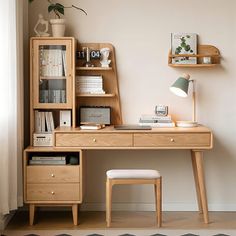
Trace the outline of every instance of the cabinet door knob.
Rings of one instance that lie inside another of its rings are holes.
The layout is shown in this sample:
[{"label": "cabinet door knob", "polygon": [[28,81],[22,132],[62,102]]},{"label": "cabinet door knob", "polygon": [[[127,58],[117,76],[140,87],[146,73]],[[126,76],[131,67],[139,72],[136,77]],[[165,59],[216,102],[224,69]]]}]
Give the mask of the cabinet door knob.
[{"label": "cabinet door knob", "polygon": [[53,195],[55,195],[55,192],[53,191],[50,193]]},{"label": "cabinet door knob", "polygon": [[93,141],[94,142],[98,141],[94,138]]},{"label": "cabinet door knob", "polygon": [[55,175],[53,174],[51,174],[51,177],[55,177]]},{"label": "cabinet door knob", "polygon": [[172,138],[169,140],[172,142],[176,141]]}]

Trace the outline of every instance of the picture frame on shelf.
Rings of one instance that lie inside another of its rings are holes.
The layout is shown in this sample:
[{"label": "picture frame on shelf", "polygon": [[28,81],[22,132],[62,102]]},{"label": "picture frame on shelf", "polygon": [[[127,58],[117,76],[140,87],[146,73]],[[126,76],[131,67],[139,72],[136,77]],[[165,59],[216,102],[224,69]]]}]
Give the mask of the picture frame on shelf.
[{"label": "picture frame on shelf", "polygon": [[172,55],[186,55],[182,57],[173,57],[172,60],[172,64],[197,64],[197,57],[194,57],[186,56],[190,54],[196,55],[197,53],[197,34],[195,33],[171,33],[171,51]]}]

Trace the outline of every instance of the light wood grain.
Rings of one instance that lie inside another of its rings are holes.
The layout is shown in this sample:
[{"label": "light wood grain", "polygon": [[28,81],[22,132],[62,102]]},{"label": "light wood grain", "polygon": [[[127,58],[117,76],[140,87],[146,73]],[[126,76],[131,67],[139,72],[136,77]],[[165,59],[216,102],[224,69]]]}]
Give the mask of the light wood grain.
[{"label": "light wood grain", "polygon": [[96,133],[82,134],[71,134],[69,133],[65,134],[59,133],[55,135],[56,142],[56,146],[60,147],[67,146],[74,147],[72,146],[85,147],[89,146],[98,147],[108,147],[127,146],[132,146],[132,134],[105,134],[101,135]]},{"label": "light wood grain", "polygon": [[27,183],[58,183],[56,182],[65,183],[80,182],[80,167],[79,165],[71,166],[57,166],[45,165],[43,166],[27,166]]},{"label": "light wood grain", "polygon": [[80,200],[80,190],[79,183],[73,184],[68,183],[64,184],[60,183],[58,184],[27,184],[27,200],[30,201],[60,201],[78,201]]},{"label": "light wood grain", "polygon": [[175,147],[194,147],[192,146],[199,147],[210,146],[211,140],[210,132],[209,134],[205,134],[199,133],[200,134],[194,133],[196,134],[134,134],[134,146],[141,146],[146,147],[153,146],[162,147],[160,146]]}]

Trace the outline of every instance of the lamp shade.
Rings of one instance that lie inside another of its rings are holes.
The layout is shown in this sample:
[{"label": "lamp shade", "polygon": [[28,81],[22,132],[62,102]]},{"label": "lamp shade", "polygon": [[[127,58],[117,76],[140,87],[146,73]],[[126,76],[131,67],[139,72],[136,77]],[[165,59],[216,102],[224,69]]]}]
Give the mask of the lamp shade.
[{"label": "lamp shade", "polygon": [[188,75],[184,75],[180,77],[179,77],[170,88],[170,91],[174,93],[176,95],[182,97],[187,97],[188,93],[189,83],[190,81],[189,80],[190,76]]}]

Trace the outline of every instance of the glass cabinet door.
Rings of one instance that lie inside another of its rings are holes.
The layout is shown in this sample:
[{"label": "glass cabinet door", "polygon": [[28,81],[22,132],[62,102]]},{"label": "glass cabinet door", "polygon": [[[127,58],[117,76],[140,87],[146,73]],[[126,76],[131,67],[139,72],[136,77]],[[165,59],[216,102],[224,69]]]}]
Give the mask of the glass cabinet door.
[{"label": "glass cabinet door", "polygon": [[53,41],[48,40],[46,41],[35,41],[34,46],[33,81],[33,88],[35,96],[34,99],[34,104],[35,108],[71,108],[72,85],[71,66],[72,59],[71,45],[70,41],[63,40]]}]

